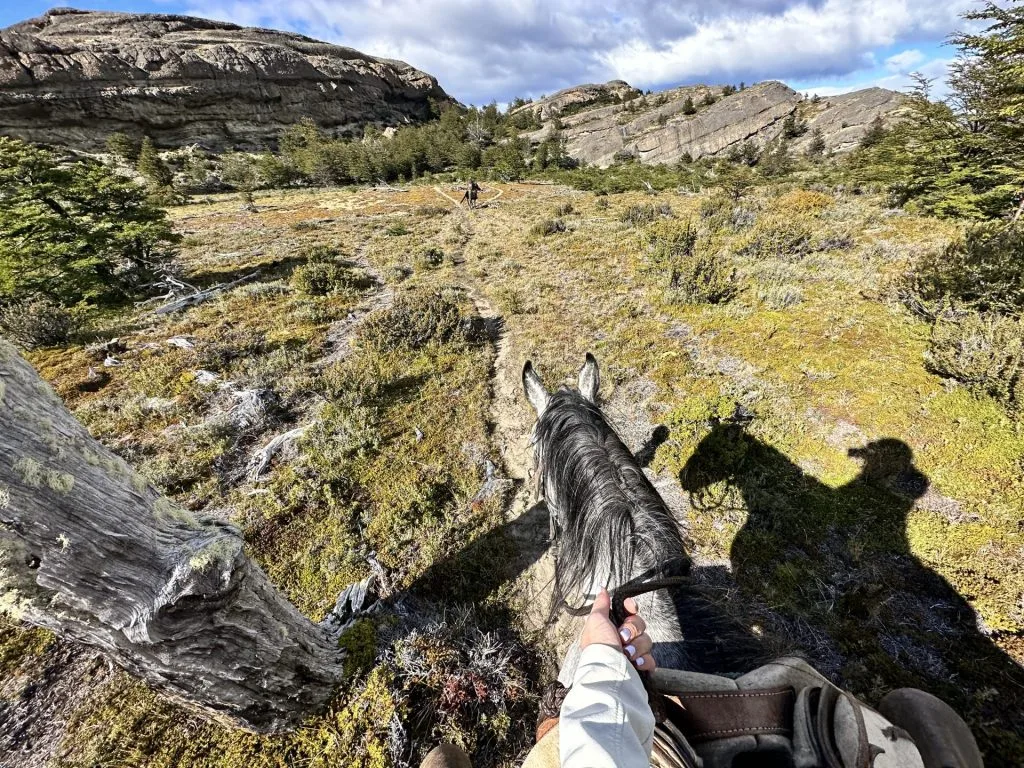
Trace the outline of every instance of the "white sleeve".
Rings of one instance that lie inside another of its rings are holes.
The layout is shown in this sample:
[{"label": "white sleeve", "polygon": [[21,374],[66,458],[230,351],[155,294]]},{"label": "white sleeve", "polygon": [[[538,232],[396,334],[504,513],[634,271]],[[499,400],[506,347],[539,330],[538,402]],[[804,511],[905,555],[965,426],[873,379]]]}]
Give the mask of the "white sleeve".
[{"label": "white sleeve", "polygon": [[580,656],[572,686],[561,707],[559,726],[559,747],[561,768],[648,768],[656,721],[648,703],[647,693],[635,669],[620,649],[605,645],[593,644],[583,650]]}]

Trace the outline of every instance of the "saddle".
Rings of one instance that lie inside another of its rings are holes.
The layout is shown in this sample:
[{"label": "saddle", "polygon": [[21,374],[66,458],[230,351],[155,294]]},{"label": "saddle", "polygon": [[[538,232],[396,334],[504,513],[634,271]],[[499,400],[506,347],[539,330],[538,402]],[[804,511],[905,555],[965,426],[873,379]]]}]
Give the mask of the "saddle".
[{"label": "saddle", "polygon": [[[950,706],[925,691],[904,688],[887,694],[876,711],[830,682],[802,658],[783,657],[736,678],[661,668],[641,674],[657,721],[651,763],[658,768],[983,768],[982,757],[969,727]],[[612,592],[612,618],[620,625],[626,616],[622,602],[628,596],[676,585],[686,577],[645,574]],[[567,688],[547,693],[542,700],[538,741],[551,727]]]}]

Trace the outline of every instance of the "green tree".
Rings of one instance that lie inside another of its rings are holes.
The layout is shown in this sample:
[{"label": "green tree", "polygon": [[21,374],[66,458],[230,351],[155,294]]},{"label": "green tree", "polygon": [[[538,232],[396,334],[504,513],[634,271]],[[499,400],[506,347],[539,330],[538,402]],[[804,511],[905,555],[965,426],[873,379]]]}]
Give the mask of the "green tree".
[{"label": "green tree", "polygon": [[811,138],[807,150],[807,155],[811,157],[819,157],[823,155],[826,149],[826,143],[820,128],[814,128],[811,133]]},{"label": "green tree", "polygon": [[116,132],[109,135],[106,140],[105,145],[108,152],[126,162],[134,165],[138,159],[140,151],[140,143],[135,139],[122,132]]},{"label": "green tree", "polygon": [[886,127],[880,114],[872,120],[861,139],[860,146],[865,148],[874,146],[881,142],[885,137],[887,132]]},{"label": "green tree", "polygon": [[690,115],[696,114],[697,110],[693,100],[692,96],[688,95],[685,99],[683,103],[682,110],[683,114]]},{"label": "green tree", "polygon": [[1009,0],[1003,7],[989,1],[964,16],[976,31],[957,33],[950,41],[960,48],[957,60],[951,67],[950,95],[943,103],[930,100],[930,82],[920,77],[908,101],[906,118],[899,121],[877,142],[861,148],[849,160],[855,176],[889,184],[894,203],[937,215],[985,219],[1001,217],[1024,203],[1024,87],[1024,0]]},{"label": "green tree", "polygon": [[507,140],[503,143],[489,148],[484,153],[484,164],[492,167],[497,175],[507,180],[517,180],[523,177],[527,169],[525,160],[526,150],[526,142],[522,139],[513,138]]},{"label": "green tree", "polygon": [[120,301],[136,295],[166,267],[170,247],[177,241],[163,211],[147,203],[145,190],[95,161],[64,162],[54,151],[0,136],[0,303],[9,304],[43,297],[68,306],[83,302],[101,304]]},{"label": "green tree", "polygon": [[796,138],[807,132],[808,128],[806,122],[799,120],[794,112],[789,114],[784,121],[783,126],[783,136],[788,139]]},{"label": "green tree", "polygon": [[173,180],[173,175],[169,168],[159,155],[149,137],[145,137],[142,142],[138,156],[136,167],[137,171],[144,176],[153,187],[160,189],[169,187]]}]

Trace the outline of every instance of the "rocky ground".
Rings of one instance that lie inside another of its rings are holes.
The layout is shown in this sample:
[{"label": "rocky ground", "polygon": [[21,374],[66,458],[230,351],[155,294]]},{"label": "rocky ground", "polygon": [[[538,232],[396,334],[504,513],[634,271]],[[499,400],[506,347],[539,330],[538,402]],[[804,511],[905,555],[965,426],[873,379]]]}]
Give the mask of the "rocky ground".
[{"label": "rocky ground", "polygon": [[[358,663],[334,706],[289,737],[256,737],[209,723],[84,653],[19,627],[0,628],[0,765],[415,765],[418,755],[442,738],[464,741],[482,765],[515,765],[530,742],[535,698],[573,633],[570,622],[545,622],[551,574],[546,514],[535,506],[528,441],[533,417],[518,388],[523,361],[532,359],[550,386],[572,381],[588,350],[601,360],[605,409],[679,517],[702,582],[774,652],[800,650],[831,677],[871,702],[900,685],[922,686],[950,700],[969,720],[993,765],[1009,765],[1022,752],[1024,621],[1021,530],[1023,436],[998,405],[926,372],[922,359],[928,328],[888,299],[887,285],[917,253],[948,241],[953,225],[885,209],[876,198],[788,189],[758,191],[734,203],[708,193],[593,195],[550,185],[489,186],[476,212],[455,208],[456,190],[425,184],[402,191],[362,189],[275,192],[257,195],[255,212],[224,196],[174,209],[187,281],[202,287],[260,270],[259,278],[178,315],[155,316],[144,306],[110,319],[99,335],[120,363],[89,377],[99,352],[88,344],[35,352],[29,357],[91,431],[187,507],[225,514],[243,527],[251,554],[306,615],[319,619],[342,587],[378,564],[393,592],[411,595],[395,618],[366,624],[350,642]],[[648,246],[653,235],[688,223],[732,272],[736,295],[719,304],[683,304]],[[410,316],[395,313],[435,292],[459,308],[471,333],[436,334],[419,348],[402,341]],[[249,459],[273,437],[305,425],[306,432],[255,476]],[[482,671],[462,688],[460,648],[484,649],[510,661]],[[500,705],[472,697],[481,684],[502,692]],[[236,403],[258,404],[243,419]],[[313,276],[334,274],[325,291]]]}]

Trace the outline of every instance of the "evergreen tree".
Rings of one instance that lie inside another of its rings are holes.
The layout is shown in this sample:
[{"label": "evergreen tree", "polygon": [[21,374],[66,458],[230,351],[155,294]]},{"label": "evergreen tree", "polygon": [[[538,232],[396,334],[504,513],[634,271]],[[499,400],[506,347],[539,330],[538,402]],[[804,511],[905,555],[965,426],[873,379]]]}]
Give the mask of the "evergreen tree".
[{"label": "evergreen tree", "polygon": [[140,148],[136,166],[137,171],[145,177],[151,185],[157,188],[169,187],[173,179],[173,175],[168,167],[160,157],[149,137],[145,137]]},{"label": "evergreen tree", "polygon": [[1024,0],[1009,0],[1004,8],[990,2],[964,16],[980,31],[953,35],[952,42],[960,48],[958,59],[951,68],[950,97],[938,104],[930,99],[930,82],[920,78],[908,101],[907,115],[874,144],[868,143],[850,161],[855,177],[889,184],[894,203],[939,215],[986,219],[1004,216],[1024,203],[1024,89],[1021,85],[1024,68]]},{"label": "evergreen tree", "polygon": [[148,204],[143,188],[93,161],[66,163],[55,152],[0,136],[0,304],[43,298],[67,305],[83,301],[97,305],[134,297],[163,267],[170,246],[177,241],[163,211]]},{"label": "evergreen tree", "polygon": [[138,141],[121,132],[115,132],[107,137],[105,144],[108,152],[126,162],[134,165],[138,159],[140,151],[140,145]]},{"label": "evergreen tree", "polygon": [[860,147],[872,147],[879,143],[886,135],[886,128],[884,123],[880,114],[872,120],[860,142]]},{"label": "evergreen tree", "polygon": [[815,128],[811,134],[811,139],[807,149],[808,156],[815,157],[819,157],[823,155],[826,149],[826,144],[822,133],[819,128]]},{"label": "evergreen tree", "polygon": [[808,128],[805,122],[798,119],[795,112],[789,114],[784,121],[783,126],[783,136],[788,139],[796,138],[807,132]]},{"label": "evergreen tree", "polygon": [[692,96],[688,95],[685,99],[683,103],[682,110],[683,114],[687,115],[691,115],[695,114],[697,110],[693,100]]}]

